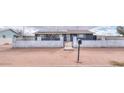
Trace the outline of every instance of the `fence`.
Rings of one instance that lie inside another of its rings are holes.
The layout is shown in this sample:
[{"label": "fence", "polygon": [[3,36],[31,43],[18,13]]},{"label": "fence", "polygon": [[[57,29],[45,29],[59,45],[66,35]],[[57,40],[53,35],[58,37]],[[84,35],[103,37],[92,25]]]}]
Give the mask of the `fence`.
[{"label": "fence", "polygon": [[[124,47],[124,40],[82,40],[81,48],[82,47]],[[77,47],[78,45],[77,39],[75,36],[73,39],[73,47]]]},{"label": "fence", "polygon": [[43,47],[52,47],[50,48],[55,47],[63,47],[64,46],[64,42],[62,37],[60,40],[56,40],[52,41],[54,40],[51,40],[47,41],[49,40],[46,41],[42,40],[44,41],[40,40],[42,41],[29,40],[31,41],[19,40],[14,40],[12,45],[14,49],[15,48],[22,48],[35,47],[40,47],[38,48]]}]

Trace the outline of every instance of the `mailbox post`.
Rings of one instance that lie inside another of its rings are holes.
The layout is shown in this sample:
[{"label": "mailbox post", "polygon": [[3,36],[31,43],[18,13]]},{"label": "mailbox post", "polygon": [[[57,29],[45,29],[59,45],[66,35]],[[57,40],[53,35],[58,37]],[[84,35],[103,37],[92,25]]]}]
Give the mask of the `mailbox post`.
[{"label": "mailbox post", "polygon": [[82,43],[81,40],[82,39],[78,39],[78,54],[77,59],[77,63],[79,63],[80,51],[80,44]]}]

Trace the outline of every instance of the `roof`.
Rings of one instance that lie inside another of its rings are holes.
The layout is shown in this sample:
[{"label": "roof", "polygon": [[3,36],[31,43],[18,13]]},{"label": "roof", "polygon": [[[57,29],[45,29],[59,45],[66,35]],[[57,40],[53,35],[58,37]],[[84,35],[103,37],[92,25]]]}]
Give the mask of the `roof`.
[{"label": "roof", "polygon": [[68,30],[67,33],[72,34],[83,34],[81,33],[86,34],[90,34],[94,33],[88,30]]},{"label": "roof", "polygon": [[36,34],[90,34],[94,33],[87,30],[65,30],[63,31],[38,31],[34,33]]},{"label": "roof", "polygon": [[11,29],[0,29],[0,32],[10,31],[14,33],[19,34],[17,32]]},{"label": "roof", "polygon": [[34,33],[37,34],[51,34],[49,33],[54,34],[74,34],[87,33],[92,33],[92,32],[88,30],[92,28],[95,26],[43,26],[37,27],[38,26],[34,27],[38,30]]}]

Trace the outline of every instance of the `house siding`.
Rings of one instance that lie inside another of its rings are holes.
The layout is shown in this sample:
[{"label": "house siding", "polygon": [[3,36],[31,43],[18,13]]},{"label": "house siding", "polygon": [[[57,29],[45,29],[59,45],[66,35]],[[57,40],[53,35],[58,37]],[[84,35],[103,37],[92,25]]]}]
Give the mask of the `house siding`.
[{"label": "house siding", "polygon": [[3,35],[7,36],[4,38],[13,38],[14,35],[16,35],[16,33],[9,30],[7,31],[1,31],[0,34],[0,38],[3,38]]},{"label": "house siding", "polygon": [[[5,43],[11,44],[13,39],[13,36],[17,34],[16,33],[9,30],[7,31],[1,31],[0,34],[0,45],[7,44]],[[3,37],[4,36],[6,37]]]}]

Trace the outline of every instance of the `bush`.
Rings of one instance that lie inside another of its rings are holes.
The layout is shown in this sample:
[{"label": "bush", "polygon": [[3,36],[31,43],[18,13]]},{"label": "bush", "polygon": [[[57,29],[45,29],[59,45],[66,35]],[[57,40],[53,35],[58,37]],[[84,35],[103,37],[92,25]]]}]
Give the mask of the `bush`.
[{"label": "bush", "polygon": [[5,43],[2,45],[9,45],[9,43]]},{"label": "bush", "polygon": [[112,61],[109,63],[112,64],[114,66],[118,66],[123,67],[124,66],[124,62]]},{"label": "bush", "polygon": [[117,32],[123,35],[124,35],[124,27],[122,26],[118,26],[117,28]]}]

